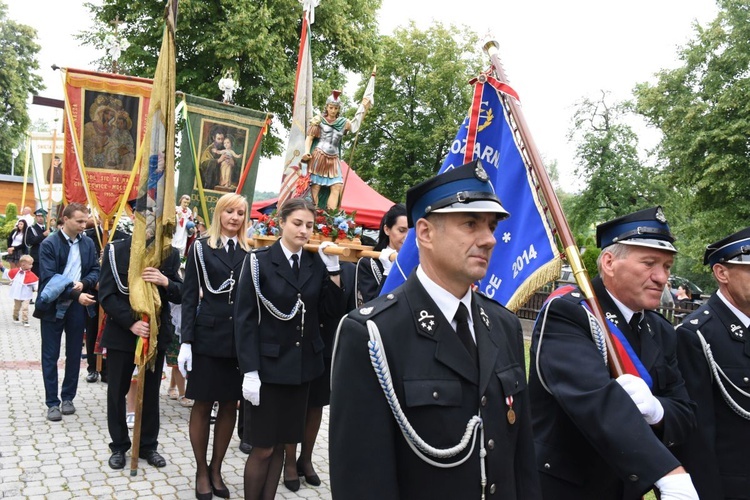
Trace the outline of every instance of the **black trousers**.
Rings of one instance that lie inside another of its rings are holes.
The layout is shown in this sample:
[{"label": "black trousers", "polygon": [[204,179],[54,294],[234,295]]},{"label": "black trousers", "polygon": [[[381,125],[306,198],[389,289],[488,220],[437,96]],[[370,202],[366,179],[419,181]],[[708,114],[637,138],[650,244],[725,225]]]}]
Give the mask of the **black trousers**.
[{"label": "black trousers", "polygon": [[[133,352],[111,350],[107,351],[108,361],[107,419],[110,436],[112,441],[109,446],[112,451],[126,451],[132,447],[126,421],[127,408],[126,399],[135,365]],[[140,451],[158,450],[159,421],[159,391],[162,375],[162,370],[165,357],[165,351],[157,351],[155,368],[154,372],[147,370],[145,376]]]},{"label": "black trousers", "polygon": [[[87,369],[88,373],[96,372],[96,363],[95,344],[98,331],[99,315],[99,308],[97,304],[97,314],[93,317],[86,316],[86,327],[85,342],[87,357]],[[103,357],[101,372],[102,376],[106,381],[106,366],[107,360]]]}]

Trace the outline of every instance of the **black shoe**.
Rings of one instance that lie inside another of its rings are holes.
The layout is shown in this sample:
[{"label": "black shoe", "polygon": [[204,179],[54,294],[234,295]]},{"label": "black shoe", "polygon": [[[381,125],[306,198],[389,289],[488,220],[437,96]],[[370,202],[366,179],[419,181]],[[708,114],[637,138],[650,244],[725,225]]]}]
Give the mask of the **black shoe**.
[{"label": "black shoe", "polygon": [[111,468],[116,470],[124,468],[126,462],[125,453],[124,451],[114,451],[109,459],[108,463]]},{"label": "black shoe", "polygon": [[166,460],[155,450],[148,450],[139,452],[139,458],[146,459],[148,464],[160,468],[166,466]]},{"label": "black shoe", "polygon": [[90,383],[94,383],[98,380],[99,376],[98,372],[94,371],[93,372],[89,372],[87,376],[86,377],[86,382]]},{"label": "black shoe", "polygon": [[318,486],[322,483],[319,477],[316,473],[309,475],[305,474],[302,466],[299,460],[296,463],[297,469],[299,476],[304,477],[307,484],[314,486]]},{"label": "black shoe", "polygon": [[249,454],[252,450],[253,446],[247,443],[241,442],[239,447],[240,451],[244,453],[245,454]]},{"label": "black shoe", "polygon": [[215,487],[209,473],[209,479],[211,486],[213,495],[222,498],[226,499],[230,498],[230,493],[228,489],[229,488],[219,488]]},{"label": "black shoe", "polygon": [[300,488],[300,482],[299,478],[292,480],[288,480],[284,479],[283,483],[286,488],[291,491],[294,492],[298,491]]}]

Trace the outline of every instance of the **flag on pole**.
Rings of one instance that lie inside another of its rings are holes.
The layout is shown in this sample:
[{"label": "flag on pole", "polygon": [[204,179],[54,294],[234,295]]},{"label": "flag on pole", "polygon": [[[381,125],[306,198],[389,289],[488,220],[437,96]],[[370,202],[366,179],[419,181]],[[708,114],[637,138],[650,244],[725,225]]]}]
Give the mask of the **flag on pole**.
[{"label": "flag on pole", "polygon": [[300,158],[306,153],[305,146],[308,125],[313,116],[312,95],[313,75],[309,36],[310,32],[309,26],[314,22],[314,8],[318,2],[308,2],[304,4],[305,11],[303,16],[295,85],[292,120],[284,163],[284,169],[279,196],[279,207],[290,197],[298,197],[303,195],[309,190],[309,176],[302,175]]},{"label": "flag on pole", "polygon": [[[478,285],[481,292],[515,311],[541,286],[559,276],[561,261],[535,185],[534,178],[523,159],[517,139],[510,126],[508,116],[503,107],[498,92],[518,98],[509,86],[487,75],[482,75],[474,82],[474,96],[470,113],[460,127],[440,170],[440,174],[476,159],[480,160],[492,180],[494,188],[503,205],[511,214],[509,218],[500,222],[495,232],[497,242],[485,277]],[[412,228],[380,293],[387,293],[403,283],[420,261]]]},{"label": "flag on pole", "polygon": [[169,0],[166,9],[163,37],[152,88],[144,141],[144,153],[140,166],[138,193],[135,209],[135,219],[128,276],[130,305],[134,312],[150,324],[150,339],[139,337],[135,355],[135,362],[140,368],[147,364],[151,369],[157,346],[158,327],[157,322],[162,305],[156,285],[144,281],[141,276],[144,268],[149,267],[158,268],[171,251],[171,241],[175,223],[174,199],[175,125],[175,44],[174,40],[175,12],[172,0]]}]

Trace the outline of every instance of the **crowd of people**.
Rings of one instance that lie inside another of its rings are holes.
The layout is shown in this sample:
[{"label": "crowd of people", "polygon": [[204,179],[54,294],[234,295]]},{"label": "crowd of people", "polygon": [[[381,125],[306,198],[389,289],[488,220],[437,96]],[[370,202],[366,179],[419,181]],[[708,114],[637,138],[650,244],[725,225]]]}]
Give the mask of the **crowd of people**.
[{"label": "crowd of people", "polygon": [[[315,253],[304,250],[315,224],[316,206],[302,198],[290,198],[279,208],[280,238],[271,246],[253,250],[247,240],[249,208],[246,198],[231,192],[218,199],[209,230],[201,233],[184,196],[176,208],[180,237],[159,268],[146,268],[140,278],[155,285],[162,303],[155,365],[162,368],[170,351],[174,393],[192,405],[188,427],[195,462],[195,498],[231,497],[221,468],[236,427],[247,458],[244,470],[244,498],[271,500],[280,484],[292,491],[322,484],[311,460],[325,407],[330,404],[330,486],[336,499],[500,498],[509,499],[636,499],[655,488],[663,499],[749,499],[750,491],[750,227],[706,246],[704,262],[712,271],[719,290],[675,327],[657,312],[678,249],[661,206],[649,208],[600,224],[596,230],[598,276],[591,285],[608,324],[599,325],[582,291],[575,286],[553,294],[541,310],[533,330],[527,375],[521,324],[516,316],[472,287],[486,273],[495,243],[495,230],[509,214],[493,191],[480,162],[474,161],[408,189],[405,205],[394,205],[382,219],[375,257],[344,263],[322,242]],[[86,231],[87,207],[72,202],[63,209],[58,232],[45,227],[45,211],[38,210],[33,221],[22,218],[8,239],[13,319],[28,324],[28,301],[37,293],[33,315],[41,321],[42,367],[48,420],[55,422],[74,412],[84,332],[90,357],[86,382],[106,381],[111,469],[122,469],[131,446],[128,395],[133,388],[135,343],[151,334],[151,323],[134,315],[129,300],[130,236],[113,234],[107,246],[100,229]],[[157,468],[168,464],[158,450],[161,368],[145,373],[139,456]],[[414,231],[420,262],[402,287],[380,294],[409,229]],[[94,355],[100,323],[107,364],[98,369]],[[64,377],[60,387],[57,367],[63,333],[66,347]],[[614,368],[606,343],[613,343],[622,368]],[[677,300],[690,300],[688,287],[682,287]]]}]

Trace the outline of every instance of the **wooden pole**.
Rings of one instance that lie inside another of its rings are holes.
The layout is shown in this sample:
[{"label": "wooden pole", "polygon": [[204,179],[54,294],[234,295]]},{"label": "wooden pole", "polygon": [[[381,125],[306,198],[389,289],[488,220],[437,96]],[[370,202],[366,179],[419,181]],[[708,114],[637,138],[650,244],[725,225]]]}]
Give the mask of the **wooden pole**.
[{"label": "wooden pole", "polygon": [[[511,118],[511,127],[514,133],[519,139],[521,153],[537,179],[542,194],[547,204],[559,237],[563,245],[568,261],[571,266],[577,283],[605,335],[604,336],[610,371],[615,378],[625,373],[618,354],[611,339],[604,313],[594,293],[591,282],[581,258],[580,253],[561,206],[532,137],[528,129],[522,110],[516,101],[501,93],[500,97]],[[500,60],[497,40],[487,40],[483,47],[486,54],[490,57],[494,71],[501,82],[508,82]]]},{"label": "wooden pole", "polygon": [[130,473],[131,477],[137,475],[140,447],[142,421],[143,403],[144,388],[146,369],[147,371],[146,364],[138,367],[137,385],[136,394],[136,406],[135,421],[133,431],[131,464]]}]

